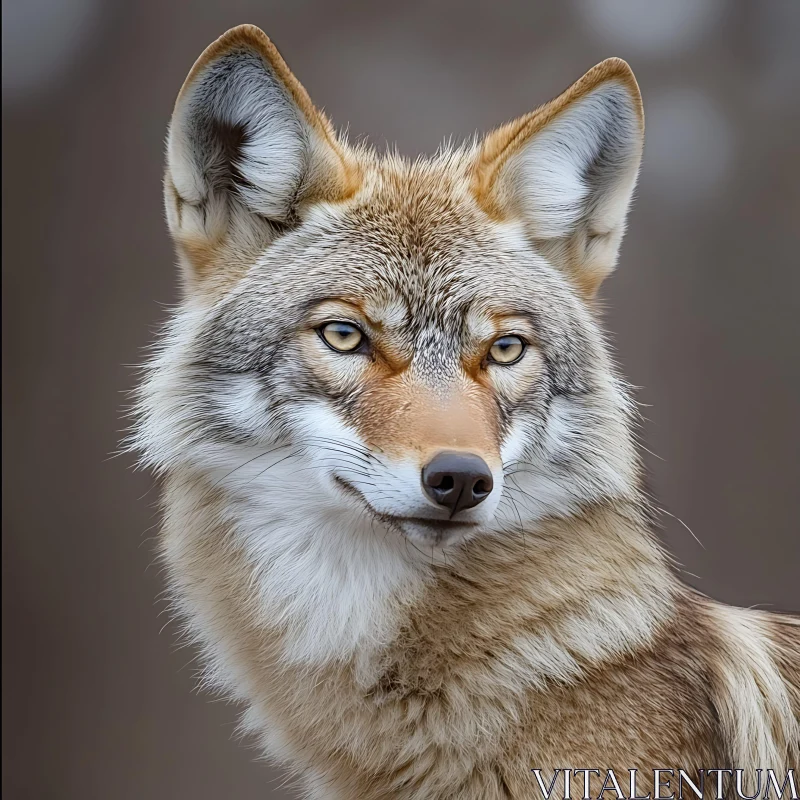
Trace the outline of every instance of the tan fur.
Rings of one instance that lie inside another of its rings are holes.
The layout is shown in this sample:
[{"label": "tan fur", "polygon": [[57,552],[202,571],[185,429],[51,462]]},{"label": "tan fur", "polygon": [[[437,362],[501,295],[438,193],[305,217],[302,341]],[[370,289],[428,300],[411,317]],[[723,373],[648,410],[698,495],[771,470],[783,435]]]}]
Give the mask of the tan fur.
[{"label": "tan fur", "polygon": [[[530,769],[598,768],[627,776],[629,770],[739,768],[786,770],[800,759],[800,623],[793,618],[724,607],[681,584],[651,531],[627,405],[612,369],[590,304],[600,280],[612,269],[638,161],[643,121],[639,91],[628,65],[615,58],[598,65],[556,100],[489,135],[481,145],[412,164],[342,144],[264,34],[244,25],[213,43],[195,64],[182,92],[223,52],[252,47],[268,62],[316,132],[326,155],[298,196],[296,239],[279,237],[264,221],[242,211],[235,196],[211,221],[180,198],[168,174],[164,184],[170,224],[188,273],[188,296],[142,386],[136,446],[165,476],[162,552],[177,605],[208,664],[208,681],[248,705],[245,724],[269,753],[300,775],[309,798],[370,800],[521,800],[541,796]],[[576,103],[609,80],[624,85],[640,127],[622,178],[623,209],[612,227],[596,228],[587,213],[559,239],[544,241],[511,214],[506,174],[510,158]],[[503,476],[509,513],[472,538],[424,551],[383,515],[365,513],[365,495],[379,468],[409,458],[418,484],[418,467],[441,448],[476,452]],[[327,320],[354,321],[372,341],[370,356],[344,362],[323,347],[315,329]],[[486,354],[494,338],[509,332],[528,337],[530,351],[515,372],[487,367]],[[547,380],[567,386],[548,395],[543,414],[560,414],[543,433],[532,410],[522,433],[513,429],[514,414]],[[557,456],[543,480],[530,455],[503,457],[515,438],[539,436],[537,453],[554,447]],[[581,378],[561,377],[535,322],[548,313],[558,323],[550,334]],[[352,470],[354,485],[344,497],[315,477],[337,459]],[[409,328],[438,310],[427,361],[418,357]],[[295,313],[276,350],[265,327]],[[579,431],[595,436],[575,457],[568,447]],[[466,298],[470,309],[451,324],[445,312]],[[574,496],[562,492],[556,478],[572,469]],[[520,298],[543,303],[536,315],[523,317]],[[533,474],[542,497],[513,481]],[[329,609],[343,594],[364,588],[351,604]],[[264,432],[268,408],[284,438]],[[307,408],[337,424],[317,430]],[[446,347],[457,334],[466,342],[456,357]],[[319,554],[318,573],[292,575],[309,564]]]},{"label": "tan fur", "polygon": [[472,451],[480,455],[488,462],[498,462],[499,454],[496,426],[492,425],[491,396],[484,390],[467,386],[455,396],[437,397],[435,393],[415,385],[403,375],[375,384],[374,388],[368,388],[363,397],[363,409],[358,418],[360,432],[365,442],[389,454],[413,453],[421,465],[427,463],[431,454],[443,449]]},{"label": "tan fur", "polygon": [[[596,509],[582,518],[548,523],[528,542],[475,542],[450,564],[433,568],[427,593],[410,606],[397,597],[397,613],[404,621],[392,646],[368,659],[299,670],[281,666],[281,630],[263,619],[250,588],[250,566],[240,552],[230,549],[224,527],[208,527],[208,519],[224,515],[225,500],[187,477],[175,477],[168,486],[165,545],[177,579],[195,607],[209,609],[219,639],[237,643],[233,655],[254,721],[262,712],[280,723],[283,744],[296,768],[325,776],[323,797],[396,798],[528,799],[540,795],[529,770],[535,766],[548,776],[565,766],[613,769],[621,777],[633,769],[681,768],[696,778],[697,770],[732,764],[746,769],[769,768],[761,761],[763,742],[772,749],[769,767],[779,772],[797,763],[798,639],[794,621],[760,613],[735,610],[753,625],[775,626],[771,647],[783,649],[782,663],[795,706],[786,708],[748,663],[752,659],[771,664],[761,643],[733,638],[719,620],[730,612],[680,586],[669,574],[662,555],[623,509]],[[600,608],[610,634],[619,619],[631,627],[628,640],[596,642],[580,636],[582,623],[595,628]],[[751,720],[759,729],[738,728],[750,700],[737,683],[754,685],[765,718]],[[577,546],[567,555],[551,543],[566,535]],[[525,648],[531,647],[543,661],[542,675],[533,667]],[[732,683],[716,680],[728,667],[738,672]],[[607,567],[598,571],[598,550]],[[564,574],[584,579],[563,583]]]}]

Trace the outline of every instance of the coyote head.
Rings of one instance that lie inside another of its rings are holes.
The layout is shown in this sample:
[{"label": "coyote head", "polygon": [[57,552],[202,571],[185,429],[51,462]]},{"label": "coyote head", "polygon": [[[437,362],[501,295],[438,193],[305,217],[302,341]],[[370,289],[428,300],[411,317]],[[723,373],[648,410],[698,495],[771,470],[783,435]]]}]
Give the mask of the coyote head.
[{"label": "coyote head", "polygon": [[349,145],[335,133],[264,34],[252,26],[230,30],[201,55],[179,93],[169,131],[164,200],[186,290],[141,389],[136,440],[146,462],[162,470],[195,473],[264,520],[368,521],[374,536],[401,537],[430,546],[509,531],[546,516],[577,513],[584,504],[635,493],[637,464],[628,430],[629,405],[606,353],[593,300],[601,280],[613,270],[640,161],[644,122],[638,88],[628,65],[615,59],[602,62],[555,100],[472,143],[412,162]]}]

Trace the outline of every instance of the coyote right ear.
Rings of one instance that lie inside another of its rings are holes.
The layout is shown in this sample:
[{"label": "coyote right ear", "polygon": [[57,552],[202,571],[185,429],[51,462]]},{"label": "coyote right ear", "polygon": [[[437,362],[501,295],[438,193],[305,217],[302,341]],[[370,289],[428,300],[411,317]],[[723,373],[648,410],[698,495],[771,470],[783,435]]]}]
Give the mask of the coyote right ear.
[{"label": "coyote right ear", "polygon": [[601,282],[614,268],[642,154],[644,119],[639,89],[630,67],[619,59],[608,59],[593,68],[561,95],[543,107],[492,132],[484,139],[475,166],[473,191],[481,206],[495,217],[518,219],[535,245],[565,272],[586,298],[593,298]]},{"label": "coyote right ear", "polygon": [[242,25],[227,32],[204,51],[190,72],[177,99],[169,129],[165,197],[169,227],[182,255],[188,260],[188,278],[193,282],[220,267],[219,251],[229,243],[237,261],[246,260],[241,248],[255,252],[266,244],[282,226],[292,223],[300,204],[323,200],[334,201],[353,193],[357,183],[356,171],[348,162],[328,120],[314,106],[267,36],[255,26]]}]

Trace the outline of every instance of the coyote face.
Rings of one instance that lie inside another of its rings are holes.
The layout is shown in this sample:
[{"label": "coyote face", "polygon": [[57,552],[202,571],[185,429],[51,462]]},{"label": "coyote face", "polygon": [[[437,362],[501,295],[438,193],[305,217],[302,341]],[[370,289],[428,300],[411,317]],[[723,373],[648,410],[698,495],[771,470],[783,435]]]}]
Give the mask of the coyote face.
[{"label": "coyote face", "polygon": [[473,144],[413,163],[350,147],[337,138],[264,36],[240,31],[211,47],[195,66],[178,98],[169,138],[165,205],[186,278],[186,297],[144,390],[144,414],[139,436],[149,460],[160,467],[184,463],[207,472],[233,493],[249,495],[273,515],[297,504],[329,516],[355,515],[428,547],[517,527],[541,516],[566,513],[598,497],[625,495],[635,478],[636,462],[628,444],[626,399],[610,368],[591,305],[594,292],[614,263],[641,151],[642,119],[636,84],[623,61],[604,62],[555,102]]}]

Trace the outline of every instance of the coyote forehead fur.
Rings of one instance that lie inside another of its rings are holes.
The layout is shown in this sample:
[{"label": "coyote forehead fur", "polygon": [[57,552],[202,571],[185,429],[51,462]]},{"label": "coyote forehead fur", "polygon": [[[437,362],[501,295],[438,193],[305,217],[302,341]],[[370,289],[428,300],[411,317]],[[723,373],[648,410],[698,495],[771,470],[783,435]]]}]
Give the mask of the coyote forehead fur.
[{"label": "coyote forehead fur", "polygon": [[[161,547],[177,609],[203,652],[209,681],[248,704],[246,722],[269,753],[299,769],[311,798],[520,798],[534,796],[530,767],[677,768],[696,770],[721,764],[778,769],[796,758],[798,747],[798,627],[791,619],[722,608],[678,582],[650,529],[626,388],[614,371],[594,305],[599,285],[614,269],[641,157],[644,127],[639,89],[628,65],[615,58],[599,64],[555,100],[473,142],[413,161],[348,144],[312,102],[263,32],[241,25],[210,46],[193,67],[177,99],[168,137],[165,206],[186,289],[140,386],[134,442],[144,462],[164,475],[164,520]],[[602,725],[609,718],[627,719],[632,731],[609,738]]]}]

